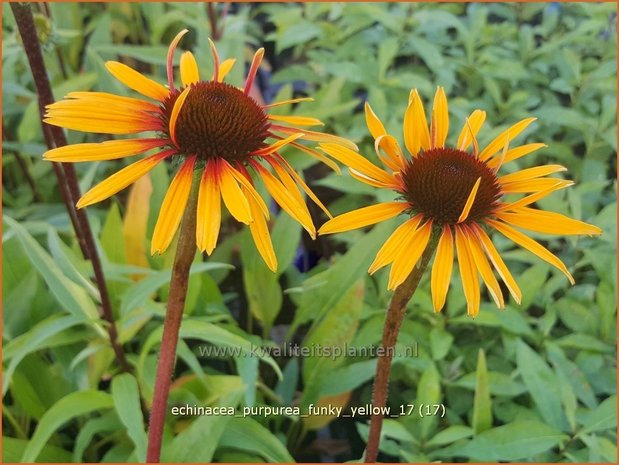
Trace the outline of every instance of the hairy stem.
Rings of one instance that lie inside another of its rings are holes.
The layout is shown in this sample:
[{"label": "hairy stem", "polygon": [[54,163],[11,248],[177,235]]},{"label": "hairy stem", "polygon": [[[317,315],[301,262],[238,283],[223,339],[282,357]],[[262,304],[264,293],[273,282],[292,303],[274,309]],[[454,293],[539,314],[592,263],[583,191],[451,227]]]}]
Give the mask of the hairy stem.
[{"label": "hairy stem", "polygon": [[[95,242],[85,210],[76,210],[75,205],[81,194],[73,165],[69,163],[64,163],[53,166],[71,220],[84,257],[90,260],[93,268],[96,284],[100,293],[102,318],[106,321],[106,327],[112,347],[121,370],[128,372],[133,371],[126,358],[124,351],[118,340],[118,334],[113,315],[111,304],[105,279]],[[68,144],[62,128],[48,125],[42,121],[46,106],[54,102],[53,94],[47,73],[31,9],[31,4],[12,2],[11,6],[31,69],[38,96],[40,114],[46,143],[50,149]]]},{"label": "hairy stem", "polygon": [[[381,356],[378,358],[373,388],[371,405],[375,411],[380,411],[386,406],[391,365],[399,332],[406,313],[406,308],[418,285],[436,248],[438,241],[437,235],[433,234],[419,262],[404,282],[394,292],[387,312],[383,330]],[[383,421],[383,414],[371,414],[369,435],[366,448],[365,463],[373,463],[377,461],[380,437]]]},{"label": "hairy stem", "polygon": [[167,309],[163,325],[163,333],[157,368],[148,435],[147,463],[158,463],[160,459],[162,440],[168,399],[175,361],[180,329],[188,286],[189,271],[196,252],[196,236],[197,188],[199,184],[199,170],[194,177],[191,195],[185,210],[180,230],[170,284]]}]

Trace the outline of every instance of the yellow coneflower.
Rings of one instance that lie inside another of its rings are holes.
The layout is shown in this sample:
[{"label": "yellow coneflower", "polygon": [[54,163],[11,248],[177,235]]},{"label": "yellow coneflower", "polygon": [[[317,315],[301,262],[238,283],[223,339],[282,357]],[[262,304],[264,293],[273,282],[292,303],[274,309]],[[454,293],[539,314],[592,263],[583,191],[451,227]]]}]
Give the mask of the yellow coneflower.
[{"label": "yellow coneflower", "polygon": [[[349,167],[351,176],[369,185],[394,191],[402,196],[397,200],[366,207],[341,215],[326,222],[319,230],[319,234],[337,233],[371,225],[405,213],[410,216],[392,234],[378,252],[369,269],[370,274],[391,263],[388,287],[393,290],[402,284],[415,267],[434,234],[438,241],[431,277],[432,302],[435,311],[440,311],[445,303],[456,251],[468,314],[478,314],[480,302],[480,274],[498,308],[504,307],[504,300],[492,266],[505,283],[516,303],[521,301],[521,290],[488,235],[488,231],[495,230],[562,271],[573,284],[573,278],[561,260],[539,243],[515,228],[544,233],[569,235],[578,234],[601,234],[600,228],[553,212],[542,211],[531,207],[533,203],[560,189],[570,186],[573,182],[547,176],[566,169],[559,165],[536,166],[501,176],[497,174],[502,165],[544,147],[540,142],[510,148],[509,143],[536,119],[524,119],[501,133],[481,151],[478,146],[476,137],[485,120],[486,112],[474,110],[467,119],[454,147],[446,145],[449,124],[448,105],[444,90],[439,87],[435,95],[430,126],[427,124],[423,104],[416,89],[411,91],[404,119],[404,144],[411,157],[405,156],[396,139],[387,133],[381,121],[366,102],[365,115],[369,130],[375,140],[375,150],[385,169],[376,166],[361,155],[338,144],[326,143],[319,145],[325,152]],[[504,197],[511,194],[528,194],[518,199],[508,200]]]},{"label": "yellow coneflower", "polygon": [[134,182],[161,162],[174,156],[181,156],[184,161],[172,181],[163,202],[151,243],[151,253],[161,253],[166,250],[179,226],[189,196],[194,169],[203,169],[198,195],[196,241],[199,249],[211,254],[216,246],[221,222],[221,200],[235,219],[248,225],[259,252],[270,269],[276,270],[277,262],[267,225],[269,214],[267,206],[254,187],[251,172],[259,175],[270,194],[281,207],[315,237],[315,228],[298,186],[322,209],[330,216],[327,210],[292,167],[278,152],[289,144],[338,170],[336,164],[318,151],[300,144],[299,140],[342,143],[352,148],[357,148],[345,139],[296,127],[322,125],[319,120],[310,117],[271,115],[267,110],[276,106],[313,100],[309,98],[299,98],[262,106],[249,94],[264,53],[262,47],[255,54],[242,89],[223,82],[236,60],[230,59],[221,62],[213,42],[209,40],[214,61],[214,73],[210,80],[201,80],[194,55],[188,51],[183,53],[180,60],[181,87],[175,87],[173,71],[173,56],[178,43],[187,30],[182,30],[172,42],[167,55],[167,87],[118,62],[106,62],[106,69],[123,84],[150,100],[146,100],[100,92],[71,92],[63,100],[48,106],[45,122],[73,130],[110,134],[130,134],[153,131],[156,135],[133,139],[71,145],[50,150],[43,155],[48,160],[63,162],[77,162],[118,159],[155,150],[157,151],[124,168],[88,191],[76,204],[80,208],[105,200]]}]

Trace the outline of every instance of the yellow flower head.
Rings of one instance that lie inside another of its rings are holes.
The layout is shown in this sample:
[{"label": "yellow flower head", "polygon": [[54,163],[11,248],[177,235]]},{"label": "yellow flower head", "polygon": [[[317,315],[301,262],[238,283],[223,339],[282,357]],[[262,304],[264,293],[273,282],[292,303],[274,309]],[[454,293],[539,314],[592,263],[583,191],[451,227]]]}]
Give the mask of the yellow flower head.
[{"label": "yellow flower head", "polygon": [[284,146],[292,145],[337,170],[335,163],[319,152],[303,145],[298,141],[336,142],[357,149],[354,145],[341,138],[296,127],[322,125],[318,119],[308,117],[271,115],[268,110],[274,106],[312,100],[308,98],[294,99],[263,106],[249,95],[264,53],[262,48],[255,53],[243,89],[223,82],[236,60],[230,59],[220,62],[214,43],[210,41],[214,64],[214,73],[209,80],[201,80],[194,54],[185,51],[180,58],[181,87],[176,89],[173,72],[173,58],[176,47],[187,30],[182,30],[172,42],[167,55],[168,87],[146,77],[122,63],[111,61],[106,63],[107,70],[119,81],[149,100],[127,97],[100,92],[72,92],[63,100],[48,106],[45,122],[73,130],[110,134],[156,133],[149,137],[65,146],[44,153],[46,160],[61,162],[76,162],[117,159],[157,150],[121,170],[88,191],[77,203],[80,208],[105,200],[134,182],[161,162],[177,154],[184,159],[165,196],[151,242],[151,253],[161,253],[167,249],[179,225],[189,197],[194,169],[203,169],[199,187],[196,238],[198,248],[211,254],[217,243],[221,220],[221,198],[234,219],[248,225],[257,248],[270,269],[275,270],[277,263],[267,225],[269,214],[267,206],[254,187],[251,173],[258,174],[276,202],[315,238],[315,228],[298,186],[330,216],[327,210],[286,160],[278,153]]},{"label": "yellow flower head", "polygon": [[[503,295],[492,268],[496,270],[517,303],[521,302],[521,291],[488,235],[488,231],[493,229],[561,270],[573,284],[573,278],[562,261],[544,247],[515,228],[550,234],[601,234],[599,228],[557,213],[543,211],[530,207],[533,203],[560,189],[570,186],[573,182],[547,176],[566,169],[558,165],[539,166],[500,176],[498,172],[501,166],[545,146],[539,142],[510,148],[510,142],[522,132],[535,118],[524,119],[503,132],[480,152],[476,137],[486,118],[485,111],[476,110],[466,119],[455,146],[446,146],[449,124],[448,106],[444,90],[439,87],[435,95],[429,128],[422,102],[416,90],[411,91],[404,119],[404,143],[410,157],[405,156],[396,139],[387,133],[382,123],[366,102],[365,111],[367,125],[375,141],[375,150],[385,169],[378,167],[354,151],[334,143],[326,143],[319,145],[325,152],[349,167],[351,176],[369,185],[395,191],[401,195],[400,199],[359,209],[331,219],[320,228],[319,234],[335,233],[375,224],[406,212],[411,216],[395,230],[378,252],[368,272],[372,273],[391,263],[388,288],[394,289],[404,282],[419,260],[434,235],[438,243],[431,275],[431,288],[434,311],[440,311],[445,303],[454,261],[454,242],[467,306],[467,313],[474,316],[478,313],[480,302],[480,275],[499,308],[504,307]],[[506,200],[507,194],[528,194],[516,200]]]}]

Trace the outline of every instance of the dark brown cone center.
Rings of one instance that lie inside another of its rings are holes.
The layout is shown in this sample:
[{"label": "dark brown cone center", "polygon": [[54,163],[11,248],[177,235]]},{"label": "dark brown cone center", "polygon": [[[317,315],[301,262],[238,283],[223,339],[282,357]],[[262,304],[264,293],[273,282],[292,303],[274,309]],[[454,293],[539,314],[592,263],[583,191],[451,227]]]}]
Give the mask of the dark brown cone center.
[{"label": "dark brown cone center", "polygon": [[[175,128],[176,144],[180,152],[186,155],[195,155],[203,159],[219,157],[231,160],[238,160],[263,147],[268,136],[269,123],[265,111],[257,104],[255,100],[235,87],[225,83],[208,81],[193,84],[178,115]],[[172,109],[181,91],[176,91],[163,104],[163,117],[167,128]]]},{"label": "dark brown cone center", "polygon": [[437,224],[456,224],[471,192],[478,178],[482,178],[476,196],[465,223],[478,221],[491,213],[501,195],[500,187],[496,175],[485,163],[467,152],[449,148],[437,148],[420,153],[418,157],[410,160],[402,173],[405,188],[404,197],[413,205],[413,209],[428,218],[432,218]]}]

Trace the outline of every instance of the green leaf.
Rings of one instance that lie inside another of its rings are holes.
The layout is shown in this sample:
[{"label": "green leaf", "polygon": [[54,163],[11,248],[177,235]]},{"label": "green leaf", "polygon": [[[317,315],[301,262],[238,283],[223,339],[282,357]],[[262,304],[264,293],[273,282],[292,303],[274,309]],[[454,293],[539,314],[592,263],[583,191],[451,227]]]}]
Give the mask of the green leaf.
[{"label": "green leaf", "polygon": [[534,402],[541,415],[548,423],[557,428],[563,430],[567,429],[566,421],[558,395],[559,389],[558,381],[554,373],[544,360],[527,345],[519,339],[517,349],[517,365],[523,381],[527,387]]},{"label": "green leaf", "polygon": [[581,429],[577,434],[589,434],[595,432],[607,430],[615,430],[617,423],[617,398],[615,395],[608,398],[593,410],[587,413]]},{"label": "green leaf", "polygon": [[389,37],[381,42],[380,43],[378,49],[378,79],[381,80],[385,77],[386,72],[389,66],[390,66],[397,55],[399,50],[398,43],[398,39],[395,37]]},{"label": "green leaf", "polygon": [[98,315],[94,303],[85,290],[66,277],[52,258],[26,230],[25,228],[9,217],[3,216],[4,220],[10,227],[14,231],[26,254],[43,279],[44,279],[53,295],[61,306],[76,316],[84,316],[91,320],[97,319]]},{"label": "green leaf", "polygon": [[291,463],[295,461],[286,448],[269,430],[256,421],[250,418],[232,418],[223,433],[219,442],[219,447],[223,447],[245,451],[258,455],[268,462],[273,463]]},{"label": "green leaf", "polygon": [[[435,405],[440,403],[441,399],[441,389],[440,376],[434,364],[431,364],[423,373],[419,381],[417,392],[416,403],[421,403],[427,405]],[[437,420],[437,416],[426,416],[420,424],[420,431],[422,438],[429,438],[432,431],[436,428]]]},{"label": "green leaf", "polygon": [[484,350],[479,348],[477,365],[476,386],[474,399],[472,425],[476,435],[491,428],[492,424],[492,407],[489,389],[488,378],[485,355]]},{"label": "green leaf", "polygon": [[[28,444],[27,440],[3,436],[2,439],[2,459],[3,463],[18,463],[20,460]],[[59,447],[52,445],[46,445],[41,451],[39,457],[39,461],[45,463],[67,463],[71,462],[71,453]]]},{"label": "green leaf", "polygon": [[516,421],[512,423],[485,431],[475,437],[467,444],[463,446],[450,448],[449,454],[464,456],[476,461],[513,461],[521,459],[529,459],[554,447],[562,441],[567,440],[568,436],[543,423],[531,421]]},{"label": "green leaf", "polygon": [[137,461],[142,463],[146,458],[146,454],[147,440],[143,425],[142,414],[140,407],[140,398],[138,384],[134,377],[130,373],[126,373],[115,376],[112,380],[111,391],[115,408],[119,418],[123,424],[127,429],[127,433],[135,445],[136,457]]},{"label": "green leaf", "polygon": [[83,415],[95,411],[111,408],[113,407],[113,401],[111,396],[104,392],[93,390],[86,390],[72,393],[61,399],[49,409],[38,424],[30,441],[21,458],[20,462],[34,462],[39,456],[46,443],[54,432],[65,423],[75,417]]},{"label": "green leaf", "polygon": [[105,434],[114,432],[119,430],[122,426],[117,416],[115,411],[112,410],[98,417],[90,419],[81,427],[75,441],[73,453],[73,462],[76,463],[84,462],[83,455],[85,450],[92,440],[97,434]]},{"label": "green leaf", "polygon": [[440,328],[433,328],[430,332],[429,336],[430,340],[430,345],[432,356],[434,360],[442,360],[448,353],[453,343],[454,337],[451,333],[444,330]]},{"label": "green leaf", "polygon": [[434,436],[426,443],[428,447],[440,446],[452,443],[465,438],[472,436],[474,433],[473,429],[467,426],[461,425],[454,425],[446,428],[438,433]]}]

